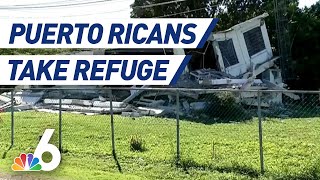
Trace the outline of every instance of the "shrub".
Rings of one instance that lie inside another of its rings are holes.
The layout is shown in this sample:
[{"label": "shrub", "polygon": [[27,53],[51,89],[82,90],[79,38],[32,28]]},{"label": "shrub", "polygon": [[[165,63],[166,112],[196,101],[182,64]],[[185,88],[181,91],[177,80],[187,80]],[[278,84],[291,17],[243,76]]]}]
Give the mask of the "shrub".
[{"label": "shrub", "polygon": [[143,139],[137,135],[133,135],[132,137],[131,135],[130,142],[130,149],[133,151],[137,151],[142,152],[146,150]]},{"label": "shrub", "polygon": [[250,113],[239,103],[236,100],[235,95],[231,92],[217,92],[219,93],[203,95],[202,99],[207,103],[206,109],[196,112],[196,114],[204,114],[209,117],[207,118],[201,118],[203,119],[203,123],[209,124],[214,123],[218,123],[239,122],[251,119]]}]

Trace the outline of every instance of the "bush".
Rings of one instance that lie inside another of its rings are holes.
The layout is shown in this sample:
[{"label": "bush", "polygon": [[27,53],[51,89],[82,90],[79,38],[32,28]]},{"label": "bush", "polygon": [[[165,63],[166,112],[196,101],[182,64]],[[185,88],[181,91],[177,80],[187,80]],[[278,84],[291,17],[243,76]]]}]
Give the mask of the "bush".
[{"label": "bush", "polygon": [[133,135],[132,137],[131,135],[130,142],[130,149],[133,151],[137,151],[142,152],[146,150],[143,139],[137,135]]},{"label": "bush", "polygon": [[252,119],[249,112],[239,103],[236,100],[234,93],[230,92],[217,92],[219,93],[203,95],[205,96],[202,98],[207,104],[206,109],[196,112],[196,114],[204,114],[209,117],[207,119],[203,119],[203,123],[218,123],[239,122]]}]

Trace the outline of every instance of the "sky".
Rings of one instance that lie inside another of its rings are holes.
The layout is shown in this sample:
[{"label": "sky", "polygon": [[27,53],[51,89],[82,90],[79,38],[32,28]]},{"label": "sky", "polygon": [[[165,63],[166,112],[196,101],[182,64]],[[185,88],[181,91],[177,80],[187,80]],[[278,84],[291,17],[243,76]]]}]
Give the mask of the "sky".
[{"label": "sky", "polygon": [[[97,17],[97,16],[105,18],[129,18],[131,10],[130,6],[135,0],[112,0],[104,2],[100,2],[103,0],[0,0],[0,18],[10,18],[14,17],[17,18],[40,17],[56,18],[73,17]],[[310,6],[320,0],[300,0],[299,7]],[[30,7],[48,6],[44,8],[22,8],[20,7],[27,5]],[[59,7],[47,7],[50,6],[55,6],[58,5],[63,5]],[[65,5],[71,5],[73,6],[66,7]],[[86,2],[90,2],[90,4],[85,4]]]},{"label": "sky", "polygon": [[[135,0],[113,0],[101,2],[103,0],[0,0],[0,18],[17,17],[17,18],[36,17],[62,18],[65,17],[97,17],[97,16],[105,18],[129,18],[131,10],[130,6]],[[34,8],[12,9],[7,9],[8,6],[21,7],[16,5],[27,5],[32,7],[39,6],[46,6],[67,5],[71,4],[73,5],[68,7],[64,6],[56,7]],[[84,4],[82,3],[91,2],[95,2],[99,1],[98,3]]]},{"label": "sky", "polygon": [[309,7],[314,4],[318,1],[320,0],[300,0],[299,8],[300,7],[301,8],[306,6]]}]

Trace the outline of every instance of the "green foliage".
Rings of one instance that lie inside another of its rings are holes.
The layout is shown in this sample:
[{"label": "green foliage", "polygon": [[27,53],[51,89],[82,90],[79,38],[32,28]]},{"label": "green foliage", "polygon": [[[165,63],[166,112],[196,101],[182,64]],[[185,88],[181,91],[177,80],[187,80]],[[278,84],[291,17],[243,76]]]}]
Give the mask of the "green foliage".
[{"label": "green foliage", "polygon": [[294,15],[292,19],[292,31],[291,33],[293,37],[292,48],[292,52],[293,60],[292,64],[297,80],[291,83],[293,89],[309,89],[318,90],[320,87],[320,72],[317,67],[320,67],[319,55],[320,49],[320,2],[319,2],[309,8],[301,10],[297,10]]},{"label": "green foliage", "polygon": [[[288,36],[290,36],[288,46],[291,50],[291,61],[286,63],[286,67],[290,70],[288,75],[294,79],[288,79],[287,83],[291,89],[307,89],[318,90],[320,87],[320,71],[318,71],[318,67],[320,67],[320,57],[319,53],[320,49],[320,2],[317,3],[309,8],[299,9],[298,4],[298,0],[287,0],[287,12],[282,15],[288,19]],[[264,13],[269,13],[269,17],[265,19],[272,47],[275,47],[275,55],[277,55],[279,51],[277,41],[274,2],[274,0],[231,0],[227,1],[219,0],[214,1],[206,0],[202,1],[194,0],[187,0],[186,2],[182,2],[149,8],[134,8],[130,15],[133,17],[156,17],[178,13],[178,14],[170,17],[170,18],[187,17],[217,17],[220,19],[215,30],[224,30],[229,28],[234,25]],[[143,1],[145,0],[135,0],[131,7],[164,2],[159,0]],[[201,8],[208,7],[206,10],[202,10],[179,14],[179,13]],[[280,8],[282,6],[281,0],[278,0]]]},{"label": "green foliage", "polygon": [[219,92],[218,93],[207,95],[205,95],[201,98],[205,100],[207,104],[206,108],[200,111],[197,111],[196,114],[204,114],[208,116],[208,118],[199,117],[201,122],[206,124],[219,123],[238,122],[244,121],[252,119],[252,118],[249,113],[243,107],[240,103],[236,102],[236,99],[233,92]]},{"label": "green foliage", "polygon": [[145,144],[142,138],[137,135],[133,135],[132,137],[131,135],[130,142],[130,149],[133,151],[137,151],[142,152],[146,150],[145,145]]},{"label": "green foliage", "polygon": [[[201,10],[195,11],[191,13],[179,14],[171,16],[168,17],[171,18],[177,18],[188,17],[197,18],[206,17],[210,16],[210,11],[201,8],[208,7],[208,9],[214,10],[218,7],[209,7],[218,3],[210,0],[194,1],[196,0],[187,0],[183,2],[174,3],[166,5],[151,7],[153,8],[135,8],[133,7],[140,6],[145,6],[151,4],[161,3],[170,1],[172,0],[152,0],[148,1],[142,0],[135,0],[133,4],[131,6],[133,9],[131,13],[131,17],[138,18],[136,17],[143,18],[148,18],[166,16],[174,14],[181,12],[185,12],[190,10],[199,9],[203,9]],[[220,2],[223,0],[217,0]]]}]

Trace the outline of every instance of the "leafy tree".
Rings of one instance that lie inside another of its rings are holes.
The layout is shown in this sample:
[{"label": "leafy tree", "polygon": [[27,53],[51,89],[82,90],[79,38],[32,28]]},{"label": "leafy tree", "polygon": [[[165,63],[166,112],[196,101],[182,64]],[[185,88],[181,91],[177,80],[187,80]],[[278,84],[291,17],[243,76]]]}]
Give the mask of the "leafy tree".
[{"label": "leafy tree", "polygon": [[[227,29],[234,25],[259,15],[265,12],[269,13],[269,16],[266,20],[270,39],[272,46],[277,48],[277,40],[275,16],[274,0],[189,0],[185,1],[187,2],[182,2],[149,8],[134,8],[130,15],[133,17],[142,17],[147,18],[165,16],[163,15],[177,14],[175,15],[169,16],[170,18],[179,17],[218,17],[220,20],[215,30],[222,30]],[[289,42],[292,53],[292,60],[289,65],[293,67],[293,76],[295,79],[287,82],[292,89],[320,89],[320,72],[318,69],[320,66],[320,32],[320,2],[317,3],[309,8],[299,9],[298,5],[299,0],[287,0],[287,13],[283,14],[288,20],[288,24],[290,32],[290,42]],[[164,2],[159,0],[151,0],[147,1],[141,0],[135,0],[131,7],[142,6]],[[202,8],[207,7],[206,9],[187,13],[179,13],[201,8]]]},{"label": "leafy tree", "polygon": [[[131,6],[132,8],[131,17],[136,18],[148,18],[161,17],[163,16],[171,18],[196,18],[211,17],[211,12],[216,10],[219,6],[215,6],[222,2],[224,0],[218,0],[215,2],[211,0],[187,0],[182,2],[172,3],[170,4],[151,7],[143,8],[139,8],[139,7],[148,5],[172,1],[173,0],[151,0],[147,1],[143,0],[135,0],[135,1]],[[191,11],[193,12],[185,13],[181,13],[184,12],[188,12],[186,11]],[[196,11],[192,11],[196,9],[200,9]],[[202,9],[205,8],[207,9]]]},{"label": "leafy tree", "polygon": [[320,86],[320,73],[319,69],[320,65],[320,10],[320,2],[319,2],[309,8],[306,8],[297,10],[295,15],[292,20],[292,32],[293,36],[292,47],[292,53],[293,59],[292,64],[295,70],[296,79],[291,82],[293,89],[310,89],[319,90]]}]

